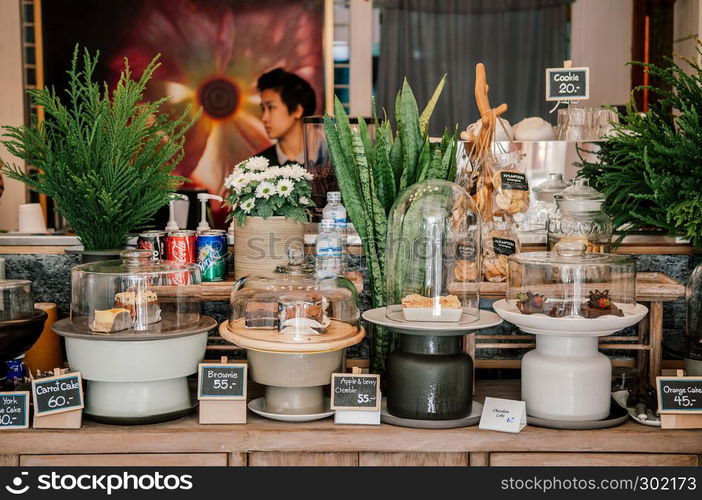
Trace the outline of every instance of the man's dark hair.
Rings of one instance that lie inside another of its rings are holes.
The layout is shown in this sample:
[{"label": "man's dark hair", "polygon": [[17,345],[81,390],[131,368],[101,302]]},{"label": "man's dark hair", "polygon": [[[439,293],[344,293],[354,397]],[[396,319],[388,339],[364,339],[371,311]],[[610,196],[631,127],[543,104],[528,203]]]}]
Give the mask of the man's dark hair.
[{"label": "man's dark hair", "polygon": [[260,92],[270,89],[279,93],[283,102],[288,109],[288,113],[293,113],[299,103],[303,109],[303,117],[314,114],[316,107],[316,100],[315,93],[311,86],[308,82],[297,75],[286,71],[281,68],[276,68],[260,76],[257,82],[257,87]]}]

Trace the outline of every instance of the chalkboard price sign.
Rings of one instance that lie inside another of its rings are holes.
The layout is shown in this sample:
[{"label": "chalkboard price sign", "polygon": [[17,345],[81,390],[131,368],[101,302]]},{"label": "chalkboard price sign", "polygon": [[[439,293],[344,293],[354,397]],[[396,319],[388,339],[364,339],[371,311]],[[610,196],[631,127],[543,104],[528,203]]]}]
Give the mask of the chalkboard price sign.
[{"label": "chalkboard price sign", "polygon": [[589,68],[585,67],[579,68],[550,68],[546,69],[546,100],[550,101],[565,100],[569,101],[574,100],[584,100],[589,98]]},{"label": "chalkboard price sign", "polygon": [[380,375],[376,374],[338,374],[332,374],[331,385],[331,409],[340,410],[378,411],[380,407]]},{"label": "chalkboard price sign", "polygon": [[50,377],[32,380],[32,390],[34,401],[34,415],[44,415],[60,413],[84,408],[83,396],[82,381],[80,372],[76,372]]},{"label": "chalkboard price sign", "polygon": [[0,393],[0,430],[9,429],[28,428],[29,424],[28,418],[29,412],[29,391],[19,391],[17,392],[4,392]]},{"label": "chalkboard price sign", "polygon": [[203,400],[237,400],[246,399],[247,385],[247,365],[243,363],[233,363],[229,364],[213,363],[200,363],[198,373],[198,399]]},{"label": "chalkboard price sign", "polygon": [[702,414],[702,378],[698,377],[657,377],[658,401],[660,413],[698,413]]}]

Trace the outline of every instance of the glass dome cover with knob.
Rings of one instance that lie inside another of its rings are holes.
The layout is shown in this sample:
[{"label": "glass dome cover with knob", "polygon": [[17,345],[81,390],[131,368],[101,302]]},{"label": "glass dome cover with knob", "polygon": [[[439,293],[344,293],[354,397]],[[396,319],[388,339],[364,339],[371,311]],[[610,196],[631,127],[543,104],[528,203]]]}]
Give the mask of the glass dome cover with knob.
[{"label": "glass dome cover with knob", "polygon": [[466,191],[457,184],[441,180],[426,180],[409,187],[393,205],[388,220],[388,233],[386,245],[387,304],[386,317],[394,321],[457,323],[470,323],[479,319],[479,295],[481,227],[479,214],[473,201]]},{"label": "glass dome cover with knob", "polygon": [[289,263],[287,267],[277,267],[274,277],[243,277],[234,287],[231,295],[229,329],[233,332],[254,339],[284,343],[323,343],[357,335],[360,330],[359,321],[358,294],[354,285],[350,280],[329,272],[316,272],[305,264],[303,246],[292,246],[289,251]]},{"label": "glass dome cover with knob", "polygon": [[32,317],[35,313],[31,281],[25,280],[0,280],[0,322],[4,321],[22,319]]},{"label": "glass dome cover with knob", "polygon": [[81,333],[130,335],[178,332],[198,327],[201,317],[200,291],[201,275],[198,265],[172,261],[152,261],[152,251],[139,249],[120,252],[121,260],[103,261],[73,267],[71,276],[72,284],[71,319],[74,330]]},{"label": "glass dome cover with knob", "polygon": [[623,317],[632,314],[636,307],[636,270],[634,258],[626,255],[595,253],[587,253],[585,244],[581,242],[560,242],[555,252],[534,252],[511,255],[508,260],[508,286],[506,295],[507,305],[512,312],[518,312],[524,315],[544,315],[554,318],[578,317],[592,319],[607,316]]}]

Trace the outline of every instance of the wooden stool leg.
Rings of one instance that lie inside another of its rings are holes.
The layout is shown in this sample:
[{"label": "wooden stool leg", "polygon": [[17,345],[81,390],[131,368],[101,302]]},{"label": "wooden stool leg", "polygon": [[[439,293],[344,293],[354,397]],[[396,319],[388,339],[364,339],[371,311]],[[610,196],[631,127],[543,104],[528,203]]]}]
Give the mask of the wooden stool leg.
[{"label": "wooden stool leg", "polygon": [[649,383],[655,387],[656,378],[660,373],[662,358],[663,322],[663,302],[651,302],[650,307],[649,314],[650,336],[649,341],[651,347],[649,361]]}]

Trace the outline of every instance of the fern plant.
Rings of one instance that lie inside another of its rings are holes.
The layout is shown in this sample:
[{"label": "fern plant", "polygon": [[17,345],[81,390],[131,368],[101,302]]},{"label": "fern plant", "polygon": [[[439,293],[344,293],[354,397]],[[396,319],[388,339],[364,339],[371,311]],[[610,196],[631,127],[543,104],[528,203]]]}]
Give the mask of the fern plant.
[{"label": "fern plant", "polygon": [[[372,140],[365,122],[360,116],[358,130],[351,128],[347,114],[339,100],[335,99],[334,118],[324,114],[325,132],[336,176],[350,219],[362,240],[370,282],[373,307],[386,306],[387,274],[398,270],[385,270],[386,241],[388,218],[391,207],[401,192],[411,185],[426,179],[456,179],[457,127],[451,133],[447,128],[439,142],[431,142],[428,133],[429,121],[445,83],[444,76],[421,114],[412,90],[406,80],[397,95],[395,113],[397,129],[394,133],[389,120],[379,121],[374,110],[375,141]],[[390,332],[382,328],[375,328],[371,353],[371,369],[378,374],[385,371],[385,360],[391,349],[393,340]]]},{"label": "fern plant", "polygon": [[76,46],[73,54],[65,99],[61,98],[53,88],[29,90],[33,103],[44,108],[45,120],[20,127],[5,127],[2,143],[10,153],[37,169],[27,174],[20,165],[0,163],[3,173],[54,199],[59,213],[64,216],[77,233],[86,250],[114,249],[122,247],[125,238],[130,232],[143,229],[159,208],[167,204],[176,188],[187,179],[170,174],[182,158],[186,132],[196,119],[188,107],[179,118],[174,119],[158,111],[167,98],[151,102],[144,101],[144,92],[148,82],[160,64],[157,56],[150,62],[139,79],[134,81],[127,59],[115,89],[111,92],[106,84],[93,81],[93,75],[100,53],[93,55],[85,48],[79,65],[80,48]]},{"label": "fern plant", "polygon": [[[702,68],[694,61],[686,59],[675,60],[668,58],[669,67],[648,66],[649,73],[659,78],[673,89],[649,88],[662,98],[644,114],[639,114],[632,101],[621,118],[622,124],[616,126],[615,132],[602,144],[595,162],[581,162],[580,176],[588,178],[591,185],[607,196],[606,209],[623,236],[631,232],[651,228],[661,229],[671,235],[687,238],[696,248],[702,245]],[[698,41],[698,54],[702,54]]]}]

